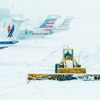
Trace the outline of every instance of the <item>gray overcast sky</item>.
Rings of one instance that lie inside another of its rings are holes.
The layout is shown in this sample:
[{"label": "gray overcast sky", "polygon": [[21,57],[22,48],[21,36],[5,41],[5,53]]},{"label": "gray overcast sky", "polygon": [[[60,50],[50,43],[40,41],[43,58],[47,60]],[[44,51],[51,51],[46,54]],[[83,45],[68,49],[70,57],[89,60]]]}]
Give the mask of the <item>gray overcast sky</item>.
[{"label": "gray overcast sky", "polygon": [[89,17],[100,18],[99,9],[100,11],[100,0],[0,0],[0,7],[3,8],[9,8],[11,9],[11,13],[21,13],[28,17],[34,17],[34,18],[38,16],[46,16],[50,14],[57,14],[63,16],[74,16],[85,17]]},{"label": "gray overcast sky", "polygon": [[[100,28],[99,30],[100,22],[100,0],[0,0],[0,7],[3,8],[10,8],[12,14],[13,13],[22,14],[26,17],[24,18],[29,18],[33,20],[34,24],[36,23],[37,26],[41,24],[41,23],[48,15],[52,14],[52,15],[54,14],[62,16],[62,17],[71,16],[78,18],[85,19],[82,24],[82,22],[80,22],[77,23],[73,26],[79,27],[81,26],[78,24],[84,25],[80,27],[82,27],[83,28],[82,31],[87,29],[88,30],[92,32],[93,34],[93,29],[95,33],[96,32],[100,33]],[[82,20],[77,20],[80,21]],[[78,25],[79,25],[79,26],[75,26]],[[82,28],[78,28],[80,29]]]}]

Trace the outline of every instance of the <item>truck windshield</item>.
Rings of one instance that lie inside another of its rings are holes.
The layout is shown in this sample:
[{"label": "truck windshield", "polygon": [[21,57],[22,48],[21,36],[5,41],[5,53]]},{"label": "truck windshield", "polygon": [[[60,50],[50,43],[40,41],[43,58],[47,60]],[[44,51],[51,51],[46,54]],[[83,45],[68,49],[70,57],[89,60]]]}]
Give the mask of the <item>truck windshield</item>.
[{"label": "truck windshield", "polygon": [[73,49],[65,49],[64,52],[64,57],[72,57],[73,54],[71,53],[73,53],[72,50]]}]

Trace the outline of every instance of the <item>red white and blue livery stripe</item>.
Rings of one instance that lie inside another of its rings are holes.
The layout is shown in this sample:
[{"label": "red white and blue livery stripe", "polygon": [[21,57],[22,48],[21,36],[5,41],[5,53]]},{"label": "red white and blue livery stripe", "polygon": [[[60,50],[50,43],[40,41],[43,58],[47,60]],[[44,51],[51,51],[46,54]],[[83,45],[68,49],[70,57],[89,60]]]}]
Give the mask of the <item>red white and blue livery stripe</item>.
[{"label": "red white and blue livery stripe", "polygon": [[32,35],[48,35],[52,34],[52,31],[50,30],[52,30],[54,25],[56,21],[59,17],[60,16],[54,15],[49,15],[42,25],[37,29],[33,31]]}]

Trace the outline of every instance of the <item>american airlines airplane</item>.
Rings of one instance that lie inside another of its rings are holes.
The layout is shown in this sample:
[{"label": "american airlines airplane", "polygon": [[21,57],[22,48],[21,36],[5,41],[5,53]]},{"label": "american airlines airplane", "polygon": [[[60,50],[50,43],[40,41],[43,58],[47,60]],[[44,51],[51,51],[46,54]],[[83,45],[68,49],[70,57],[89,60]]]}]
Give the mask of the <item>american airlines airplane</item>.
[{"label": "american airlines airplane", "polygon": [[16,40],[16,37],[22,22],[24,21],[20,20],[16,19],[18,20],[15,19],[11,19],[8,26],[6,27],[8,28],[3,29],[3,32],[2,30],[1,35],[4,34],[6,34],[2,36],[4,37],[0,39],[0,49],[7,48],[7,47],[12,45],[13,44],[20,42]]},{"label": "american airlines airplane", "polygon": [[54,26],[54,25],[58,18],[60,18],[60,16],[56,15],[49,15],[42,25],[36,29],[34,29],[32,35],[49,35],[53,33],[52,30]]},{"label": "american airlines airplane", "polygon": [[45,20],[39,27],[35,28],[34,29],[31,25],[29,29],[29,25],[26,29],[24,26],[24,30],[20,30],[20,32],[17,38],[20,40],[21,38],[21,40],[24,39],[29,39],[33,37],[30,35],[37,36],[35,37],[40,36],[41,37],[52,34],[56,32],[58,32],[70,29],[69,27],[70,23],[73,18],[74,17],[66,17],[66,18],[61,25],[55,26],[57,27],[54,26],[58,18],[62,18],[60,16],[56,15],[49,15]]},{"label": "american airlines airplane", "polygon": [[66,17],[66,18],[62,23],[62,24],[57,26],[53,28],[53,32],[64,31],[70,29],[69,26],[71,22],[74,17],[71,17],[70,16]]}]

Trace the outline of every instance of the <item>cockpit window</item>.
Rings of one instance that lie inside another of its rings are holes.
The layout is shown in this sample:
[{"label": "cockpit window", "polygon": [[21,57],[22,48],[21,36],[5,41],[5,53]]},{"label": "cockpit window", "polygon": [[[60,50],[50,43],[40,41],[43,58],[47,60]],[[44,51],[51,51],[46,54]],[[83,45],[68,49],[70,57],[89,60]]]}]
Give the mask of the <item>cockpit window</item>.
[{"label": "cockpit window", "polygon": [[72,57],[73,54],[71,53],[73,53],[72,50],[73,49],[65,49],[64,52],[64,57]]}]

